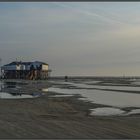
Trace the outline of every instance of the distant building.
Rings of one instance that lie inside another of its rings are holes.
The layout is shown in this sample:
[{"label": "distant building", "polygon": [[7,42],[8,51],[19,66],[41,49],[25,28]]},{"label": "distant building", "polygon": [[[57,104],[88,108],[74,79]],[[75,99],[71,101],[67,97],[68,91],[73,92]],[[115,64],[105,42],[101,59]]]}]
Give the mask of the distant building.
[{"label": "distant building", "polygon": [[13,62],[12,62],[8,64],[1,67],[1,70],[2,78],[7,79],[27,79],[31,80],[42,79],[47,79],[51,71],[50,69],[49,71],[49,65],[43,62],[36,61],[34,62],[27,62],[15,61]]}]

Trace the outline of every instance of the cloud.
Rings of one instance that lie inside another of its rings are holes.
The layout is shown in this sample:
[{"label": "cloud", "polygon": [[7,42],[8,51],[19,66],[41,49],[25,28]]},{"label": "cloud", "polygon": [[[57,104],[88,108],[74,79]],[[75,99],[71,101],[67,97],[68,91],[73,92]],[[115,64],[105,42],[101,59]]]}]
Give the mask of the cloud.
[{"label": "cloud", "polygon": [[[34,3],[21,3],[19,9],[18,4],[9,4],[11,5],[5,4],[6,9],[1,7],[0,8],[0,57],[2,57],[4,63],[6,63],[17,58],[28,61],[34,60],[38,60],[47,61],[50,65],[54,75],[64,74],[81,75],[112,74],[121,74],[124,70],[128,69],[128,74],[131,71],[127,68],[133,67],[138,65],[139,55],[140,51],[139,47],[140,27],[138,24],[135,24],[129,20],[131,19],[138,18],[138,11],[127,13],[127,14],[131,16],[125,16],[126,12],[121,15],[120,16],[116,9],[118,8],[113,3],[114,9],[106,8],[103,3],[95,4],[87,3],[89,4],[84,5],[84,3],[59,3],[56,2],[52,3],[46,3],[40,4]],[[137,13],[134,17],[133,17],[134,13]]]},{"label": "cloud", "polygon": [[[74,7],[74,8],[70,6],[68,5],[70,4],[58,3],[54,3],[57,5],[66,9],[68,8],[69,9],[72,11],[74,11],[78,13],[85,14],[83,15],[88,16],[92,18],[92,17],[96,17],[100,19],[101,20],[108,21],[106,22],[120,24],[125,25],[129,25],[129,23],[125,22],[124,22],[120,20],[114,19],[116,18],[113,18],[117,16],[113,14],[110,15],[112,16],[106,15],[98,11],[97,13],[97,11],[95,12],[96,11],[93,12],[89,10],[85,10],[78,7]],[[89,7],[91,6],[89,5],[88,5]]]}]

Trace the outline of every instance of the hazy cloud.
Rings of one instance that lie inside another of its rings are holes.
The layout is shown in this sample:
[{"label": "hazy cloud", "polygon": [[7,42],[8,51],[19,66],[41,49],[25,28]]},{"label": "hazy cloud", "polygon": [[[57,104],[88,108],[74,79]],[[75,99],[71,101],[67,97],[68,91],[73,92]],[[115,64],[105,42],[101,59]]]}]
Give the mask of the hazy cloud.
[{"label": "hazy cloud", "polygon": [[140,50],[139,46],[140,42],[140,22],[139,18],[140,12],[140,3],[118,2],[83,2],[58,2],[37,3],[33,2],[29,3],[0,3],[0,55],[3,64],[16,60],[31,61],[36,60],[45,61],[50,64],[50,68],[53,70],[52,74],[55,75],[124,75],[122,74],[131,75],[140,75],[140,67],[139,63],[140,57]]}]

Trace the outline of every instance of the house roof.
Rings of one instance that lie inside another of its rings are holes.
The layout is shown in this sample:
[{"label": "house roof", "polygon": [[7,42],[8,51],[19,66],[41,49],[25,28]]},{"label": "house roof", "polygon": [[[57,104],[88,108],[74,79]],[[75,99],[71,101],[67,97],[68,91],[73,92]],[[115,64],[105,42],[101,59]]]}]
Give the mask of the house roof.
[{"label": "house roof", "polygon": [[3,66],[5,66],[18,65],[20,64],[29,65],[32,63],[30,62],[24,62],[18,61],[14,61],[10,63]]},{"label": "house roof", "polygon": [[47,63],[39,61],[34,61],[34,62],[46,65],[49,65]]},{"label": "house roof", "polygon": [[33,63],[38,63],[46,65],[49,65],[46,63],[38,61],[32,62],[26,62],[18,61],[14,61],[8,64],[4,65],[5,66],[18,65],[22,64],[23,65],[29,65]]}]

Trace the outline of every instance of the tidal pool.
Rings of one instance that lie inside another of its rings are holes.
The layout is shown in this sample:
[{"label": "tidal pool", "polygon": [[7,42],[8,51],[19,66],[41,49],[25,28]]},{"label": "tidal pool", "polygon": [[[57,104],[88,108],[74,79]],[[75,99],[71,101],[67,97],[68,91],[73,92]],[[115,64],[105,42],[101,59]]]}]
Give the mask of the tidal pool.
[{"label": "tidal pool", "polygon": [[4,92],[0,92],[0,99],[17,99],[30,98],[34,98],[38,96],[28,95],[24,94],[20,95],[19,94],[15,95],[8,93]]},{"label": "tidal pool", "polygon": [[[96,86],[83,84],[79,83],[80,84],[74,83],[63,82],[61,83],[66,83],[72,85],[74,85],[76,87],[82,87],[82,89],[78,89],[74,88],[71,89],[67,88],[62,88],[58,86],[59,87],[51,87],[50,86],[49,91],[57,93],[68,94],[78,94],[82,95],[83,99],[86,100],[90,101],[94,103],[106,105],[117,107],[140,107],[140,95],[138,92],[137,94],[132,92],[131,94],[131,90],[140,91],[140,87],[135,87],[117,86]],[[99,90],[105,88],[106,88],[106,87],[110,89],[122,89],[130,91],[128,92],[130,93],[124,92],[111,91]],[[93,89],[94,87],[100,89]]]},{"label": "tidal pool", "polygon": [[70,97],[74,95],[69,95],[63,94],[65,95],[53,95],[48,97]]},{"label": "tidal pool", "polygon": [[55,88],[51,87],[53,88],[49,88],[49,91],[57,93],[68,94],[79,94],[83,96],[84,97],[86,97],[82,99],[88,100],[94,103],[100,104],[113,106],[120,107],[140,107],[140,94],[130,93],[122,92],[110,91],[96,90],[80,89],[69,89]]},{"label": "tidal pool", "polygon": [[131,111],[127,113],[127,115],[138,114],[140,114],[140,109],[132,109]]},{"label": "tidal pool", "polygon": [[[28,92],[26,94],[24,93],[23,92],[20,86],[22,83],[18,84],[16,83],[18,82],[1,82],[0,80],[0,99],[19,99],[34,98],[39,97],[43,95],[43,93],[38,93],[34,92],[31,94],[27,94]],[[47,92],[47,87],[46,90]]]},{"label": "tidal pool", "polygon": [[122,115],[126,112],[122,110],[117,108],[105,107],[101,107],[103,108],[99,108],[91,109],[91,111],[90,115],[103,116],[111,116],[116,115],[114,116],[118,115]]}]

